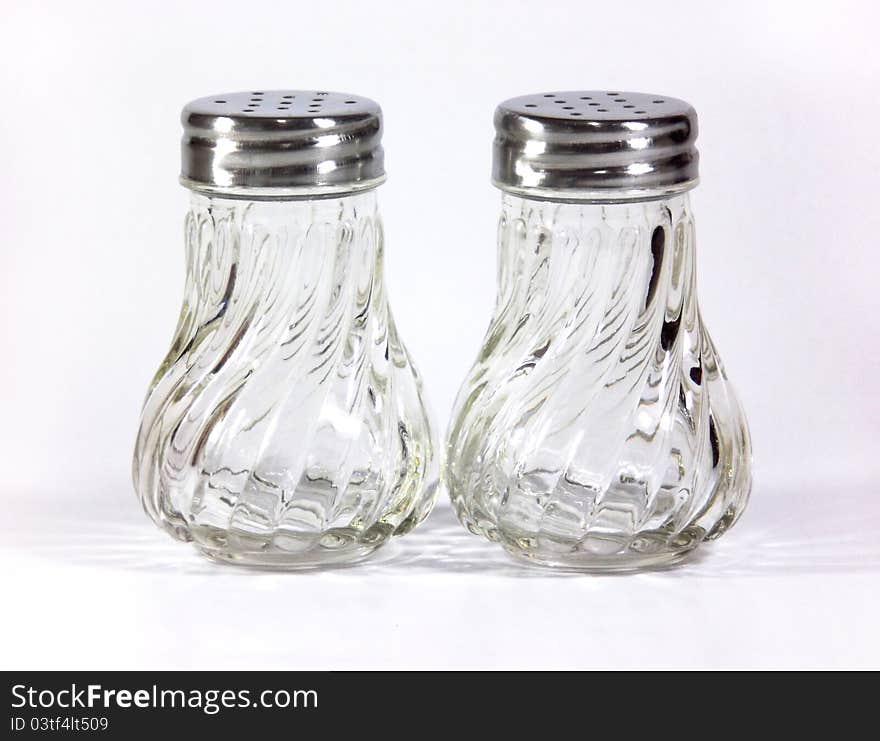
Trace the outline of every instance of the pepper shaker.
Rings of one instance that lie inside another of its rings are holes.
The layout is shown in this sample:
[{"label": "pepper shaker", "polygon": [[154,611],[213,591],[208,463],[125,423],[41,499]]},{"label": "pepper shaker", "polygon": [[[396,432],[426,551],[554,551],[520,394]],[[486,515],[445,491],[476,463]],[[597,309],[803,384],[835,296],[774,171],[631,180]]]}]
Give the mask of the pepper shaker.
[{"label": "pepper shaker", "polygon": [[384,180],[381,109],[375,102],[357,95],[319,91],[280,90],[224,94],[194,100],[183,109],[182,183],[192,191],[185,227],[187,277],[183,305],[171,349],[154,378],[143,408],[133,464],[134,487],[147,513],[161,527],[215,560],[272,568],[297,568],[360,560],[395,534],[404,534],[426,517],[436,496],[438,474],[432,429],[424,404],[421,383],[391,317],[383,279],[383,237],[375,190]]},{"label": "pepper shaker", "polygon": [[689,103],[665,96],[607,91],[577,91],[523,96],[503,102],[495,112],[493,183],[503,191],[498,234],[499,273],[496,308],[480,354],[459,392],[447,440],[446,480],[457,516],[469,530],[501,544],[509,553],[537,564],[575,570],[626,570],[673,563],[728,529],[744,510],[751,487],[749,431],[697,306],[693,215],[688,194],[698,181],[697,115]]}]

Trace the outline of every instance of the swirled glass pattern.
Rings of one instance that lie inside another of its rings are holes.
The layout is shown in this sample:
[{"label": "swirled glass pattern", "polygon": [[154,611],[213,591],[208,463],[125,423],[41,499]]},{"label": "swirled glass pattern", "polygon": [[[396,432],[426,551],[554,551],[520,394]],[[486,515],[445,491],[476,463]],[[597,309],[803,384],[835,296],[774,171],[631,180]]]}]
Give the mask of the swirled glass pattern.
[{"label": "swirled glass pattern", "polygon": [[469,530],[496,541],[511,553],[540,564],[583,570],[628,569],[677,561],[705,540],[718,537],[737,520],[749,496],[751,446],[747,424],[698,309],[696,285],[694,224],[687,195],[641,203],[596,205],[525,200],[505,193],[499,227],[499,276],[496,308],[481,351],[458,396],[448,435],[446,477],[456,514]]},{"label": "swirled glass pattern", "polygon": [[361,559],[394,534],[406,533],[428,515],[436,495],[438,475],[431,424],[423,400],[420,379],[398,335],[386,298],[382,270],[383,237],[374,191],[358,195],[310,201],[254,201],[223,199],[194,194],[186,222],[187,275],[184,301],[172,347],[153,380],[143,410],[133,466],[135,489],[151,519],[178,538],[191,541],[213,559],[278,568],[306,567]]}]

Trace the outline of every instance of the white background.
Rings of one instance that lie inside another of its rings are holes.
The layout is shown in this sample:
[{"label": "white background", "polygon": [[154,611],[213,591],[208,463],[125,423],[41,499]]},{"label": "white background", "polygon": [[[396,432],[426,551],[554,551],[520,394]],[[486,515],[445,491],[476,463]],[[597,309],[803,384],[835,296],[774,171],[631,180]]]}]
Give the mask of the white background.
[{"label": "white background", "polygon": [[[0,203],[2,207],[2,362],[0,366],[0,549],[3,559],[0,661],[4,668],[759,667],[880,666],[880,557],[878,292],[880,64],[877,3],[529,2],[347,2],[6,2],[0,23]],[[379,193],[387,234],[387,283],[399,328],[420,368],[441,429],[489,320],[495,290],[495,228],[500,196],[488,183],[493,107],[502,99],[523,93],[584,88],[639,90],[683,97],[699,110],[702,186],[692,195],[698,222],[701,308],[751,420],[757,480],[750,508],[733,532],[678,570],[623,577],[563,576],[526,570],[458,526],[444,502],[423,526],[361,567],[308,574],[265,574],[213,566],[151,526],[130,489],[130,457],[143,393],[170,340],[182,296],[184,190],[177,185],[180,107],[190,99],[217,92],[285,87],[352,91],[377,99],[385,109],[388,182]]]}]

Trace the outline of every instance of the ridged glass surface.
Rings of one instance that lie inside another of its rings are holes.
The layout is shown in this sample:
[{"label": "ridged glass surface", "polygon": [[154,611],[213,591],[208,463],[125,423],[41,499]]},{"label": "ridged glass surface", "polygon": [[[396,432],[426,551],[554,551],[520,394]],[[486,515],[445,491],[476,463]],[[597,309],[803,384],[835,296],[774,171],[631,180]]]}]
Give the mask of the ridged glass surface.
[{"label": "ridged glass surface", "polygon": [[499,283],[496,310],[478,358],[458,395],[447,442],[447,482],[456,512],[468,529],[503,545],[509,552],[542,564],[579,569],[626,569],[676,561],[706,539],[718,537],[735,522],[745,506],[751,486],[749,432],[697,306],[693,221],[687,196],[638,204],[584,205],[533,201],[505,195],[499,229]]},{"label": "ridged glass surface", "polygon": [[272,567],[305,567],[362,558],[392,535],[406,533],[428,515],[438,487],[432,432],[422,399],[421,382],[399,338],[385,296],[382,274],[382,232],[374,192],[336,199],[285,202],[225,200],[194,194],[186,222],[187,277],[184,302],[172,347],[154,379],[143,410],[133,465],[135,489],[151,519],[180,539],[191,540],[212,558]]}]

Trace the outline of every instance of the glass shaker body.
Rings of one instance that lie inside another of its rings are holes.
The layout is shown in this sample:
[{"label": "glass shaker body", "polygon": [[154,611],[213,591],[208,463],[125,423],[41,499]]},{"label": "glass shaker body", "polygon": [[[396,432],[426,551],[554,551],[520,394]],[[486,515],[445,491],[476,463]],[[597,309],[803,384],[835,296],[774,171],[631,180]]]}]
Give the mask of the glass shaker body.
[{"label": "glass shaker body", "polygon": [[185,224],[187,273],[184,302],[172,347],[154,379],[143,410],[134,459],[134,486],[148,514],[160,526],[217,560],[276,568],[312,567],[361,559],[394,535],[405,533],[427,516],[435,498],[438,474],[432,431],[417,374],[395,328],[386,297],[382,271],[383,239],[375,189],[267,199],[265,188],[249,198],[247,188],[238,189],[232,198],[219,188],[214,193],[194,189]]},{"label": "glass shaker body", "polygon": [[[676,562],[705,540],[721,536],[739,517],[749,496],[751,446],[746,422],[699,312],[696,288],[694,223],[686,188],[650,185],[649,192],[617,200],[607,192],[580,201],[564,190],[556,201],[543,189],[538,199],[504,193],[498,235],[499,276],[496,308],[479,357],[459,392],[448,434],[446,478],[454,508],[464,525],[532,563],[579,570],[624,570]],[[606,93],[589,93],[553,95],[559,99],[590,100]]]}]

